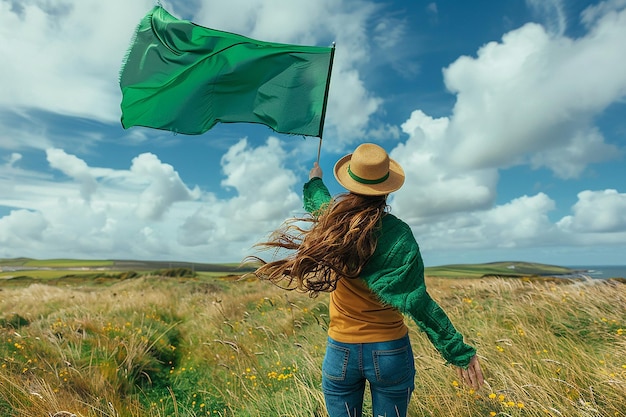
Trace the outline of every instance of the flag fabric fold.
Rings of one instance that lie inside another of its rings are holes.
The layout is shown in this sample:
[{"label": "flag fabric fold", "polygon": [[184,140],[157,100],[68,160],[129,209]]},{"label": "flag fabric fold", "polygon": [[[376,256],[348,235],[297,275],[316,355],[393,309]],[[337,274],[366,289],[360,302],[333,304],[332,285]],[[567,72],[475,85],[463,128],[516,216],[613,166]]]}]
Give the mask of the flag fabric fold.
[{"label": "flag fabric fold", "polygon": [[160,6],[155,6],[140,22],[120,72],[122,127],[141,126],[166,130],[184,134],[203,134],[218,123],[246,122],[263,124],[280,133],[321,137],[323,127],[334,47],[303,46],[265,42],[226,32],[210,29],[174,17]]}]

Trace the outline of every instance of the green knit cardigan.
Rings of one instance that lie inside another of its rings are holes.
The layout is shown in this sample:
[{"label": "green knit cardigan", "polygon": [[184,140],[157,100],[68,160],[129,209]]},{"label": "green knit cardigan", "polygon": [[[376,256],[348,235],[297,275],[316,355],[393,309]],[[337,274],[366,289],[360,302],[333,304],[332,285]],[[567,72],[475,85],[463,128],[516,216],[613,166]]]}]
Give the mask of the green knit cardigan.
[{"label": "green knit cardigan", "polygon": [[[361,277],[367,285],[383,302],[394,307],[404,314],[412,318],[429,339],[445,360],[454,365],[466,368],[476,352],[475,348],[464,343],[462,335],[456,330],[443,310],[428,294],[424,279],[424,267],[418,245],[409,226],[405,222],[390,214],[384,214],[382,221],[382,227],[375,252],[363,269]],[[310,213],[315,214],[331,201],[330,193],[321,179],[316,177],[306,183],[303,190],[304,208]]]}]

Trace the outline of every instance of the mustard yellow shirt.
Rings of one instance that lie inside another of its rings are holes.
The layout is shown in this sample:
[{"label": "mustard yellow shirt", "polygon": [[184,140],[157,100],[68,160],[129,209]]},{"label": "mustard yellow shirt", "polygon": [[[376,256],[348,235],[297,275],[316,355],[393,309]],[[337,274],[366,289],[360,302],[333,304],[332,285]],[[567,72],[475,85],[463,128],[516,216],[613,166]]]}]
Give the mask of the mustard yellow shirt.
[{"label": "mustard yellow shirt", "polygon": [[400,339],[406,335],[408,331],[403,315],[395,308],[380,302],[377,297],[367,286],[362,279],[342,279],[337,282],[337,287],[330,295],[329,311],[330,321],[328,333],[331,338],[340,342],[349,343],[361,343],[380,342]]}]

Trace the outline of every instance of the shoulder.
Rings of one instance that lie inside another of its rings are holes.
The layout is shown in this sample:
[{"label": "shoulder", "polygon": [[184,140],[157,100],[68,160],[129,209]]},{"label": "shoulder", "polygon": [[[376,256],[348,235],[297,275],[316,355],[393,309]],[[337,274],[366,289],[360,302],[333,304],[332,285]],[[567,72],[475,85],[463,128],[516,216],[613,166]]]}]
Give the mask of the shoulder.
[{"label": "shoulder", "polygon": [[390,244],[396,244],[404,242],[404,243],[409,244],[415,242],[414,236],[410,227],[406,222],[391,214],[386,214],[382,219],[382,227],[381,234],[379,238],[379,242]]},{"label": "shoulder", "polygon": [[419,256],[419,247],[416,241],[409,225],[395,216],[387,213],[382,220],[382,228],[378,237],[377,246],[369,265],[378,268],[384,267],[385,268],[402,265],[408,262],[412,262],[416,256]]},{"label": "shoulder", "polygon": [[[382,292],[389,293],[405,294],[412,291],[421,286],[423,279],[423,266],[419,247],[409,225],[395,216],[387,213],[382,220],[382,228],[379,235],[375,252],[364,268],[362,276],[370,288],[380,296]],[[385,299],[387,303],[393,304],[391,299]]]},{"label": "shoulder", "polygon": [[382,218],[383,223],[383,227],[390,228],[403,229],[407,229],[411,230],[407,223],[402,220],[394,215],[390,213],[386,213]]}]

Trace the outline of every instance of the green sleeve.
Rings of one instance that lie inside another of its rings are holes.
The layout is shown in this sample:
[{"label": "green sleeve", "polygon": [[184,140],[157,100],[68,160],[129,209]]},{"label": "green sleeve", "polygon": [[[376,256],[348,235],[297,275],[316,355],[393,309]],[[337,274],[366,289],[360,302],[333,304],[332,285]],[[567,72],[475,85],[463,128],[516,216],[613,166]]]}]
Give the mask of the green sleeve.
[{"label": "green sleeve", "polygon": [[314,214],[321,209],[331,201],[331,196],[327,188],[320,177],[314,177],[304,184],[303,191],[303,195],[304,207],[307,212]]},{"label": "green sleeve", "polygon": [[[377,294],[382,301],[396,308],[404,314],[412,318],[422,331],[424,331],[434,347],[438,350],[445,360],[454,365],[466,368],[477,351],[472,347],[464,343],[462,334],[457,331],[444,311],[430,296],[427,291],[424,279],[424,268],[419,247],[407,225],[399,236],[391,237],[383,235],[379,240],[383,253],[367,266],[364,278],[369,287]],[[371,275],[367,276],[368,271],[372,271]]]}]

